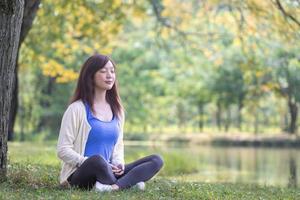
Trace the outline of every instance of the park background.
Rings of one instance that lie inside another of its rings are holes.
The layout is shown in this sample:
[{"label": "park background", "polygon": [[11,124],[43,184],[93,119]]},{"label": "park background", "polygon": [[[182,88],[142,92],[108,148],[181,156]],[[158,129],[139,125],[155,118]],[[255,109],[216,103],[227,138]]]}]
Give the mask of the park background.
[{"label": "park background", "polygon": [[[0,189],[4,197],[22,198],[24,194],[46,198],[52,195],[65,198],[72,193],[56,189],[60,164],[56,156],[55,148],[62,116],[73,93],[80,68],[84,61],[95,52],[109,55],[116,62],[117,74],[121,97],[126,111],[125,136],[125,158],[127,162],[152,153],[160,153],[166,162],[161,173],[150,184],[146,197],[156,199],[159,192],[163,197],[186,198],[248,198],[294,198],[299,197],[300,144],[297,127],[299,126],[298,111],[300,99],[300,2],[296,0],[245,1],[153,0],[144,1],[118,0],[105,1],[97,0],[52,1],[45,0],[40,3],[31,29],[23,42],[19,52],[17,73],[18,81],[16,93],[18,98],[14,105],[17,109],[15,121],[9,133],[8,156],[8,168],[9,182]],[[75,190],[73,199],[89,194]],[[11,192],[15,184],[23,189],[16,193]],[[139,193],[120,193],[128,198]]]}]

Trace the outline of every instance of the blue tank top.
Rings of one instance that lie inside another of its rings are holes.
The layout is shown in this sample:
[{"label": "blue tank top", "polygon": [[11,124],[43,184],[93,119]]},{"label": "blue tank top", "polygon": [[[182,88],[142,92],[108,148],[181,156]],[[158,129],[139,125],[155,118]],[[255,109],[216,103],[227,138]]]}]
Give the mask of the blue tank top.
[{"label": "blue tank top", "polygon": [[98,118],[94,117],[89,105],[86,102],[85,104],[87,116],[87,120],[91,127],[86,144],[85,149],[84,156],[89,157],[95,155],[99,155],[103,157],[107,162],[110,162],[110,159],[112,155],[113,150],[119,136],[119,131],[118,120],[113,114],[113,118],[112,120],[108,122],[99,120]]}]

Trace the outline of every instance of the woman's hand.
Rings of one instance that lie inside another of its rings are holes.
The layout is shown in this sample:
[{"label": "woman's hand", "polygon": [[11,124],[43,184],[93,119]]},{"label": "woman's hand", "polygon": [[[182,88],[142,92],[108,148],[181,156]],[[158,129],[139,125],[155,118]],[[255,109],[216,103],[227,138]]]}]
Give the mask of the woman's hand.
[{"label": "woman's hand", "polygon": [[123,174],[124,172],[124,167],[121,165],[116,166],[111,164],[110,164],[112,168],[112,172],[116,175],[119,176]]}]

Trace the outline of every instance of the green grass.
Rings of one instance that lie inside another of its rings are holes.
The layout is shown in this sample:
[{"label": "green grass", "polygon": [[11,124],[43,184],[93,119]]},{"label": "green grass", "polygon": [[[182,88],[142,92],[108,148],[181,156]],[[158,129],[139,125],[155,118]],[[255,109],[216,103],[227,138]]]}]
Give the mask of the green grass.
[{"label": "green grass", "polygon": [[[0,184],[0,199],[81,199],[300,199],[300,189],[263,186],[244,184],[216,183],[209,183],[181,181],[171,178],[176,174],[193,174],[196,168],[193,163],[191,167],[187,167],[190,160],[188,155],[182,156],[176,152],[165,152],[163,156],[166,164],[160,174],[150,181],[146,183],[146,191],[142,192],[135,189],[131,189],[110,193],[96,193],[92,191],[84,191],[73,189],[60,189],[58,186],[58,178],[60,166],[55,154],[55,143],[42,144],[28,143],[9,143],[9,155],[8,178],[6,182]],[[129,162],[139,157],[150,153],[150,150],[142,149],[138,151],[135,149],[126,152],[126,160]]]}]

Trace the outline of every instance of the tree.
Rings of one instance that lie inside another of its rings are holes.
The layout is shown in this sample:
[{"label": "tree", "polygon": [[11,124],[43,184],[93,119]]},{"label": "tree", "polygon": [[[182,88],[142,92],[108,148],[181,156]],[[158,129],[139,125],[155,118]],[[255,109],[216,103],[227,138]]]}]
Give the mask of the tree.
[{"label": "tree", "polygon": [[277,53],[277,57],[273,60],[271,64],[275,65],[275,78],[278,84],[277,91],[286,99],[289,110],[290,118],[289,123],[289,127],[286,128],[290,134],[295,134],[297,129],[298,108],[298,104],[300,101],[300,96],[299,92],[300,88],[300,63],[296,53],[293,52],[299,52],[295,49],[294,51],[288,52],[285,50],[281,50]]},{"label": "tree", "polygon": [[19,66],[18,62],[19,54],[21,46],[27,35],[32,26],[32,23],[36,15],[37,9],[38,11],[39,5],[41,0],[25,0],[25,1],[22,24],[21,29],[20,38],[18,46],[18,52],[17,56],[15,69],[13,74],[15,83],[13,87],[13,94],[10,111],[9,117],[8,138],[9,141],[13,140],[13,130],[16,117],[18,108],[18,93],[19,89],[18,88],[18,76]]},{"label": "tree", "polygon": [[[110,54],[117,41],[116,36],[121,29],[123,22],[126,18],[124,13],[128,11],[129,4],[123,3],[118,5],[119,0],[101,2],[85,0],[86,1],[62,1],[54,2],[50,0],[44,0],[40,7],[32,28],[24,41],[20,50],[19,65],[18,73],[23,75],[19,77],[20,84],[19,93],[19,114],[16,120],[20,126],[16,126],[16,131],[22,130],[20,135],[23,140],[26,133],[34,133],[47,132],[56,138],[57,126],[61,117],[61,111],[65,109],[68,98],[73,90],[74,83],[78,76],[79,69],[85,59],[95,51],[106,54]],[[29,85],[29,88],[25,88],[24,85]]]},{"label": "tree", "polygon": [[7,164],[7,136],[8,132],[10,107],[12,98],[12,94],[15,82],[13,74],[15,69],[19,44],[22,21],[24,8],[24,0],[13,0],[11,1],[5,0],[0,2],[0,34],[0,56],[1,60],[0,65],[0,72],[1,76],[0,81],[0,117],[1,115],[0,122],[0,181],[6,180]]},{"label": "tree", "polygon": [[[218,109],[220,109],[224,108],[226,111],[225,131],[228,131],[229,128],[231,123],[231,113],[230,106],[234,104],[238,104],[239,109],[239,113],[242,108],[242,106],[245,94],[245,88],[243,80],[243,76],[241,70],[237,67],[229,66],[223,65],[225,66],[221,66],[218,70],[218,74],[214,80],[214,84],[212,86],[212,90],[214,93],[216,97],[216,101]],[[238,116],[239,120],[238,118],[239,123],[241,119],[240,120],[241,116]],[[217,112],[220,114],[220,110]],[[241,125],[239,124],[239,128]]]}]

